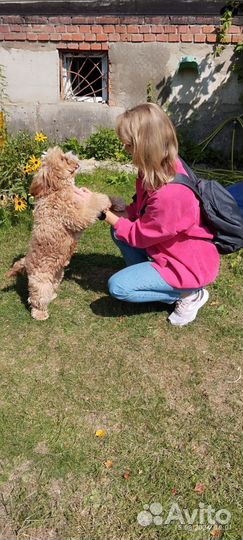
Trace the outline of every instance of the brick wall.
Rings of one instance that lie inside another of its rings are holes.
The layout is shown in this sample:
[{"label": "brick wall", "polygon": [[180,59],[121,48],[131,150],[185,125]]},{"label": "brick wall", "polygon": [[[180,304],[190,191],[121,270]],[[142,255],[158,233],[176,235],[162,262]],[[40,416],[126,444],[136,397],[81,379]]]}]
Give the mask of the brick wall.
[{"label": "brick wall", "polygon": [[[208,18],[184,17],[116,17],[110,16],[84,17],[76,16],[72,17],[62,16],[57,17],[33,16],[1,16],[0,21],[0,41],[7,43],[20,42],[39,43],[55,43],[57,48],[75,50],[109,50],[109,43],[119,42],[148,43],[154,42],[177,43],[205,43],[212,44],[216,42],[219,25],[219,19],[215,17]],[[243,27],[237,22],[230,28],[226,42],[235,44],[243,42]]]}]

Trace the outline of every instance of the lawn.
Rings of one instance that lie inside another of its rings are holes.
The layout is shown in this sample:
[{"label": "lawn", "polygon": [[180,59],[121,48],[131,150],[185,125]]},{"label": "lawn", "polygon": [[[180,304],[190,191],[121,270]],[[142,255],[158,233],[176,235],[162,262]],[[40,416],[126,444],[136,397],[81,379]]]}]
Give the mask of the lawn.
[{"label": "lawn", "polygon": [[[220,277],[209,289],[209,301],[194,323],[182,329],[170,326],[167,321],[167,307],[159,304],[133,305],[121,303],[108,296],[107,283],[109,276],[124,266],[117,248],[112,243],[108,226],[100,221],[84,233],[61,286],[58,297],[50,307],[50,319],[44,322],[33,321],[27,308],[27,293],[25,277],[19,278],[16,284],[6,279],[5,275],[13,260],[25,252],[30,234],[30,225],[23,213],[18,226],[0,229],[1,250],[0,257],[1,290],[0,319],[1,353],[1,468],[2,482],[1,539],[35,539],[130,540],[134,539],[207,540],[211,538],[241,540],[242,518],[242,502],[240,496],[242,467],[241,456],[241,393],[240,367],[242,329],[240,313],[242,306],[239,269],[234,267],[232,257],[223,257]],[[127,194],[127,201],[133,192],[133,176],[123,176],[123,183],[116,180],[114,173],[99,172],[79,178],[79,183],[110,194]],[[226,516],[219,510],[226,509],[232,516],[225,528],[212,529],[202,514],[211,505],[221,518]],[[142,515],[149,519],[147,526],[139,523],[137,516],[155,502],[163,506],[152,506],[151,511]],[[198,515],[190,526],[184,509],[190,514],[201,509],[201,523]],[[164,523],[172,507],[177,519]],[[107,431],[104,437],[95,436],[98,429]]]}]

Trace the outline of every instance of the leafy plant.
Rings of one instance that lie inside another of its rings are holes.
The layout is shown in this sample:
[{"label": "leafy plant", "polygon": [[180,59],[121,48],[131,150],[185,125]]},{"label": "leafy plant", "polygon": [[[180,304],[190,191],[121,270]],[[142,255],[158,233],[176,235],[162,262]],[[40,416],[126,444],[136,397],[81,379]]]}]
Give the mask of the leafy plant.
[{"label": "leafy plant", "polygon": [[106,160],[113,159],[117,161],[129,161],[129,156],[125,151],[121,142],[113,129],[100,127],[97,132],[93,134],[86,140],[85,147],[85,153],[87,158],[91,158],[93,157],[98,160]]},{"label": "leafy plant", "polygon": [[41,154],[48,148],[49,144],[47,137],[43,134],[36,134],[35,138],[26,132],[20,132],[15,136],[7,136],[3,147],[0,152],[0,224],[9,221],[11,215],[15,215],[23,212],[23,211],[32,207],[34,200],[29,194],[29,188],[33,174],[39,167]]},{"label": "leafy plant", "polygon": [[110,185],[129,185],[131,180],[131,175],[125,172],[119,172],[115,173],[114,171],[114,173],[108,176],[106,180],[106,183]]},{"label": "leafy plant", "polygon": [[86,154],[85,147],[77,138],[73,137],[74,138],[67,139],[61,146],[65,153],[66,152],[71,151],[75,154],[80,158],[86,158]]}]

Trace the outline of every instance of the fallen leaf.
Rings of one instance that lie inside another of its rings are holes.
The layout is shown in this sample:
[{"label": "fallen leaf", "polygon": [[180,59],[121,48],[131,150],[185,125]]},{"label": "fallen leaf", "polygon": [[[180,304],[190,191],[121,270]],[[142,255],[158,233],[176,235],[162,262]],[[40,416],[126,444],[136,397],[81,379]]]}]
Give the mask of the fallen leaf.
[{"label": "fallen leaf", "polygon": [[206,486],[202,483],[197,483],[194,489],[195,492],[199,494],[205,493],[203,492],[206,490]]},{"label": "fallen leaf", "polygon": [[131,476],[129,472],[125,472],[123,475],[124,479],[129,480]]},{"label": "fallen leaf", "polygon": [[174,488],[172,490],[172,495],[175,496],[177,495],[177,490],[178,489]]},{"label": "fallen leaf", "polygon": [[215,539],[219,539],[222,538],[223,532],[223,528],[217,525],[214,525],[214,526],[211,531],[210,534],[211,537]]},{"label": "fallen leaf", "polygon": [[113,467],[113,461],[112,460],[108,460],[105,462],[105,466],[108,470],[109,469]]},{"label": "fallen leaf", "polygon": [[103,429],[100,429],[96,431],[96,434],[95,432],[96,437],[103,438],[107,435],[107,431]]}]

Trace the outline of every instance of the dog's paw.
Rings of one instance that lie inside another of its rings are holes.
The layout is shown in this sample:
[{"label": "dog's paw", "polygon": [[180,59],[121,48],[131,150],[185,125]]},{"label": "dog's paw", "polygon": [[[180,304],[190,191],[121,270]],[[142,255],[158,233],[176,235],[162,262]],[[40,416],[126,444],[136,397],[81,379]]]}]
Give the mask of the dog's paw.
[{"label": "dog's paw", "polygon": [[126,203],[122,197],[111,196],[110,199],[111,203],[111,207],[110,210],[116,212],[122,212],[124,211],[126,207]]},{"label": "dog's paw", "polygon": [[32,308],[31,311],[31,315],[35,320],[44,321],[42,320],[47,320],[49,317],[48,311],[44,310],[40,310],[36,308]]}]

